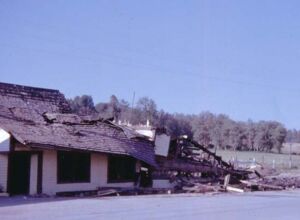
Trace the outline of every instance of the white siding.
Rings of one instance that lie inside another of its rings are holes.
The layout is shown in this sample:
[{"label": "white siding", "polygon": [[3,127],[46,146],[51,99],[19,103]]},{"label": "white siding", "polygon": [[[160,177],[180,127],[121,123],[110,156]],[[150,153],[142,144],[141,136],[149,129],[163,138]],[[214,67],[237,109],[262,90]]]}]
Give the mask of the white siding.
[{"label": "white siding", "polygon": [[156,155],[165,156],[165,157],[168,156],[169,147],[170,143],[170,136],[169,136],[165,134],[160,134],[162,135],[156,135],[155,140],[155,153]]},{"label": "white siding", "polygon": [[33,194],[37,194],[37,185],[38,169],[38,156],[37,154],[33,154],[32,156],[31,154],[30,172],[30,188],[29,186],[30,191],[29,191],[31,195]]},{"label": "white siding", "polygon": [[170,181],[169,180],[161,179],[157,179],[153,180],[153,186],[151,187],[156,188],[172,188],[176,185],[174,183],[170,183]]},{"label": "white siding", "polygon": [[4,192],[8,191],[7,190],[7,179],[8,171],[7,173],[8,169],[8,156],[3,154],[0,154],[0,184],[3,188]]},{"label": "white siding", "polygon": [[4,130],[0,128],[0,152],[7,152],[9,151],[10,141],[10,134],[8,133]]},{"label": "white siding", "polygon": [[108,155],[102,154],[91,153],[91,179],[90,183],[85,183],[57,184],[57,151],[44,151],[43,158],[43,176],[42,185],[43,183],[42,189],[43,193],[50,194],[48,195],[53,195],[58,192],[77,191],[94,190],[98,187],[108,186],[123,187],[130,187],[134,185],[134,182],[125,183],[121,183],[107,184],[107,165],[108,161],[107,156]]}]

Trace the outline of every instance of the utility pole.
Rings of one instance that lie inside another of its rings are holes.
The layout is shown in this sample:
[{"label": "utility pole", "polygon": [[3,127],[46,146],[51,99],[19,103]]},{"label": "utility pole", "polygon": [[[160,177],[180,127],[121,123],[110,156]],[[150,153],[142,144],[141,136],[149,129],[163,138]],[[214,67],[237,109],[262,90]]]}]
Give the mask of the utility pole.
[{"label": "utility pole", "polygon": [[130,123],[132,122],[133,115],[133,111],[135,99],[135,92],[134,90],[133,95],[131,106],[131,111],[130,118],[131,122]]}]

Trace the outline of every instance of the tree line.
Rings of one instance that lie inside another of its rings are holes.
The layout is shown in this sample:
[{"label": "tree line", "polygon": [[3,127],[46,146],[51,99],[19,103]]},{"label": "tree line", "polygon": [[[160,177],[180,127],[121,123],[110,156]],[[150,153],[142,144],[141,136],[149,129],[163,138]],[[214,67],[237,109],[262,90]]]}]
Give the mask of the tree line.
[{"label": "tree line", "polygon": [[129,123],[133,125],[145,124],[148,119],[153,127],[165,128],[169,134],[175,136],[186,135],[194,139],[204,146],[210,147],[214,147],[218,149],[226,149],[250,151],[262,151],[267,152],[276,151],[280,153],[282,148],[282,144],[286,141],[293,142],[300,142],[300,131],[294,130],[287,130],[281,123],[274,121],[264,121],[254,122],[250,120],[243,122],[233,120],[226,115],[222,114],[213,114],[209,112],[203,112],[199,114],[172,114],[158,109],[155,101],[147,97],[143,97],[137,100],[136,104],[132,107],[127,100],[120,100],[113,94],[108,102],[95,104],[91,96],[83,95],[68,100],[73,112],[82,115],[97,114],[101,117],[106,118],[113,118],[116,122],[120,121]]},{"label": "tree line", "polygon": [[287,131],[286,142],[290,142],[290,143],[294,142],[296,143],[300,143],[300,131],[299,131],[295,129],[292,129]]}]

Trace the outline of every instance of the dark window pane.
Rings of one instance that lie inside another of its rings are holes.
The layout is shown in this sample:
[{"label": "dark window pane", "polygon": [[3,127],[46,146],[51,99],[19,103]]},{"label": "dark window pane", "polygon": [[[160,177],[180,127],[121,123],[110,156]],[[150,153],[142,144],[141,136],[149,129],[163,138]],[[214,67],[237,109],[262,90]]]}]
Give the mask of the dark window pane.
[{"label": "dark window pane", "polygon": [[58,151],[57,156],[57,161],[58,183],[71,183],[86,182],[90,182],[90,154],[88,153],[77,152],[65,151]]},{"label": "dark window pane", "polygon": [[134,158],[123,156],[109,156],[108,173],[108,181],[111,182],[117,182],[130,181],[134,181],[135,177],[135,167],[136,161]]}]

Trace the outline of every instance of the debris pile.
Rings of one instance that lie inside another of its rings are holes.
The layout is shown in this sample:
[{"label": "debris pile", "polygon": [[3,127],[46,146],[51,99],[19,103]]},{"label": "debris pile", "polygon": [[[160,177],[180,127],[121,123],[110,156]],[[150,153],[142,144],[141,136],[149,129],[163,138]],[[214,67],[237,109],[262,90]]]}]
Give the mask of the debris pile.
[{"label": "debris pile", "polygon": [[180,137],[171,141],[169,147],[167,156],[156,156],[156,160],[159,168],[153,172],[153,179],[169,179],[177,192],[210,192],[223,190],[220,184],[224,182],[225,176],[230,175],[230,183],[232,184],[239,183],[239,180],[247,180],[252,171],[238,169],[234,169],[233,165],[222,160],[222,158],[209,150],[195,141],[187,138],[188,137]]},{"label": "debris pile", "polygon": [[240,168],[235,168],[233,163],[228,163],[222,160],[222,158],[209,150],[195,141],[187,138],[188,137],[180,137],[171,141],[167,156],[157,156],[156,160],[159,166],[153,173],[154,182],[157,179],[168,179],[173,185],[176,192],[196,193],[215,192],[238,192],[240,193],[248,191],[282,190],[288,187],[300,187],[300,176],[296,179],[291,179],[287,181],[281,178],[275,179],[265,178],[257,171],[262,169],[261,165]]},{"label": "debris pile", "polygon": [[280,174],[276,176],[267,176],[262,179],[258,180],[259,183],[261,183],[275,186],[280,187],[285,189],[290,188],[300,188],[300,177],[299,175],[285,174]]}]

